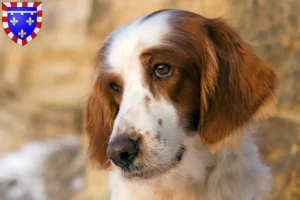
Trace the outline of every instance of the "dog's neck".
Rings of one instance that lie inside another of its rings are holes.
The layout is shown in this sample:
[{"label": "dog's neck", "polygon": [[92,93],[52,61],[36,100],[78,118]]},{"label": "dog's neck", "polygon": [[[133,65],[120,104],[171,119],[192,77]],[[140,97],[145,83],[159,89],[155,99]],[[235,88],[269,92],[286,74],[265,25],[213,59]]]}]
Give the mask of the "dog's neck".
[{"label": "dog's neck", "polygon": [[213,155],[201,144],[201,141],[194,138],[186,141],[185,145],[189,147],[182,159],[181,163],[165,174],[153,180],[125,180],[117,170],[113,170],[110,177],[112,193],[111,200],[157,200],[179,200],[183,199],[196,200],[221,200],[225,199],[238,200],[243,199],[248,200],[262,200],[269,185],[270,176],[268,172],[268,168],[261,164],[258,158],[257,148],[252,141],[251,137],[244,137],[239,147],[232,151],[223,150]]}]

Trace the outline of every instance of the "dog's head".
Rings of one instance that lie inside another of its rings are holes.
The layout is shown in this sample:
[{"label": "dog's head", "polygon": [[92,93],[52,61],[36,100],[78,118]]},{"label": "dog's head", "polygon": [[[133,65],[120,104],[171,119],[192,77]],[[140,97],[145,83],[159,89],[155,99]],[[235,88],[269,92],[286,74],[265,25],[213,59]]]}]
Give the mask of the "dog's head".
[{"label": "dog's head", "polygon": [[86,106],[86,130],[89,137],[89,150],[90,158],[105,167],[112,161],[113,165],[122,170],[125,177],[134,177],[149,178],[164,173],[179,164],[190,147],[184,145],[187,139],[200,137],[203,144],[210,149],[216,149],[239,135],[239,131],[248,124],[267,102],[272,101],[277,79],[271,68],[261,61],[248,44],[230,27],[221,19],[208,19],[190,12],[175,10],[163,10],[151,14],[122,27],[111,34],[105,42],[99,54],[95,71],[95,79],[93,89]]}]

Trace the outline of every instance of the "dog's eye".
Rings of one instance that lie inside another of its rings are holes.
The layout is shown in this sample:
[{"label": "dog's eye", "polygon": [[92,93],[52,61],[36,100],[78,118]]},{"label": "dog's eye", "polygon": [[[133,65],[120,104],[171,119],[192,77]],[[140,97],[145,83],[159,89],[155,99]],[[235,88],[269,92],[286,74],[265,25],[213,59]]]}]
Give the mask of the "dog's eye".
[{"label": "dog's eye", "polygon": [[110,82],[109,85],[111,89],[117,92],[120,92],[121,90],[119,86],[114,82]]},{"label": "dog's eye", "polygon": [[168,77],[171,73],[172,70],[170,65],[166,64],[158,64],[154,66],[154,70],[155,76],[156,76],[160,78],[164,78]]}]

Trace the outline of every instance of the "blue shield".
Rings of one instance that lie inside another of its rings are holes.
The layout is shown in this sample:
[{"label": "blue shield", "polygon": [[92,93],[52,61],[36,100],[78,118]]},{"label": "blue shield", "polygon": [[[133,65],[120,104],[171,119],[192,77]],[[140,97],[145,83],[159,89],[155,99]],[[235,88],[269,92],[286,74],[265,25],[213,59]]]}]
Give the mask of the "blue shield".
[{"label": "blue shield", "polygon": [[22,46],[26,45],[27,43],[31,41],[36,37],[40,30],[42,25],[42,2],[2,2],[2,21],[5,33],[11,38],[11,40]]}]

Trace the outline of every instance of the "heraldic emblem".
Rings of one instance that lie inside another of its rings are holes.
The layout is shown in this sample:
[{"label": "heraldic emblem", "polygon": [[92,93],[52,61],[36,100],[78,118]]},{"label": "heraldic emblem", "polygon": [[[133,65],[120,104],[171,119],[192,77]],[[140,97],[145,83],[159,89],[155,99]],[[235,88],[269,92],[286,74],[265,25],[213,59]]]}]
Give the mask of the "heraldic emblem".
[{"label": "heraldic emblem", "polygon": [[4,30],[11,40],[20,45],[24,46],[35,38],[39,32],[42,26],[42,2],[2,2],[2,22]]}]

